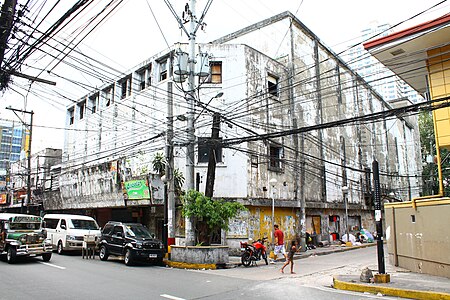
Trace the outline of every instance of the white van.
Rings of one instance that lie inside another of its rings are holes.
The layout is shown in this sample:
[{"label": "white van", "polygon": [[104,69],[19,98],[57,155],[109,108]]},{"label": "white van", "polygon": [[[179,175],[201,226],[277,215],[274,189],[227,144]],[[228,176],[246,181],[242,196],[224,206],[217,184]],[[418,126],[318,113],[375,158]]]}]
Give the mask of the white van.
[{"label": "white van", "polygon": [[81,215],[63,214],[46,214],[44,217],[44,227],[47,232],[47,238],[50,238],[54,249],[56,248],[58,254],[62,254],[64,251],[77,250],[81,250],[82,248],[84,237],[86,235],[94,235],[100,238],[101,232],[97,222],[91,217]]}]

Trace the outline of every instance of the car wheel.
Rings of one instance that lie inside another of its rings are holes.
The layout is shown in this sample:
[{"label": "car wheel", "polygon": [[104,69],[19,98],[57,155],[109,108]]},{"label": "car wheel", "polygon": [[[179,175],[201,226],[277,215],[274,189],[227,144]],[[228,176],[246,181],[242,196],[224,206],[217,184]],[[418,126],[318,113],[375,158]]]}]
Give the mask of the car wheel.
[{"label": "car wheel", "polygon": [[99,256],[102,261],[106,261],[107,260],[109,255],[107,251],[106,246],[102,245],[100,248],[99,252]]},{"label": "car wheel", "polygon": [[125,255],[125,265],[129,266],[133,265],[133,261],[131,249],[127,249]]},{"label": "car wheel", "polygon": [[62,241],[59,241],[57,247],[57,253],[60,255],[62,255],[64,251],[62,243]]},{"label": "car wheel", "polygon": [[165,266],[165,264],[162,257],[160,258],[158,258],[156,264],[159,266]]},{"label": "car wheel", "polygon": [[42,258],[44,262],[46,262],[50,261],[52,254],[50,253],[44,253],[43,255],[42,253]]},{"label": "car wheel", "polygon": [[10,264],[14,263],[15,262],[17,257],[16,256],[16,248],[14,247],[9,247],[7,251],[6,258],[7,262]]}]

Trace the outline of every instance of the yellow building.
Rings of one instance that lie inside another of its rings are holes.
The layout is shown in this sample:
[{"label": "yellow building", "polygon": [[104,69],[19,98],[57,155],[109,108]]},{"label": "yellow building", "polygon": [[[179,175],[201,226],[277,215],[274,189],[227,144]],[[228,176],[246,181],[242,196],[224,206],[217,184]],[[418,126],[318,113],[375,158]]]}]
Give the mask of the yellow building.
[{"label": "yellow building", "polygon": [[429,99],[433,106],[433,114],[437,151],[437,159],[439,178],[439,193],[436,195],[418,198],[402,203],[385,204],[386,234],[390,261],[395,265],[409,269],[415,272],[421,272],[450,278],[450,218],[450,199],[444,195],[440,150],[444,148],[450,149],[450,109],[449,105],[450,87],[450,14],[441,17],[387,36],[367,42],[364,47],[388,68],[422,94],[429,95]]}]

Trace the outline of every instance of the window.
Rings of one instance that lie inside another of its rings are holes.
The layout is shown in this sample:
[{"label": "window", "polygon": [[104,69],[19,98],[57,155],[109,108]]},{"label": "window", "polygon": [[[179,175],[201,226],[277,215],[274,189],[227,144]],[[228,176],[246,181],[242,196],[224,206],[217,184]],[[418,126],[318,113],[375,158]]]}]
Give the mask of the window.
[{"label": "window", "polygon": [[282,168],[281,160],[282,156],[282,147],[274,145],[271,145],[269,148],[269,169],[271,170],[280,171]]},{"label": "window", "polygon": [[143,90],[151,85],[151,71],[152,65],[150,64],[146,66],[138,71],[137,70],[139,89],[140,91]]},{"label": "window", "polygon": [[59,219],[46,219],[44,220],[45,222],[44,226],[45,228],[56,229],[57,227],[57,225],[59,221]]},{"label": "window", "polygon": [[267,79],[267,84],[269,96],[270,95],[277,97],[279,96],[279,78],[273,75],[268,74]]},{"label": "window", "polygon": [[121,89],[121,99],[123,99],[131,95],[131,82],[132,80],[131,75],[130,75],[125,78],[124,78],[120,81]]},{"label": "window", "polygon": [[210,68],[211,72],[210,76],[208,76],[205,82],[208,83],[222,83],[222,62],[215,61],[211,61],[213,62],[210,62]]},{"label": "window", "polygon": [[86,101],[83,101],[78,104],[79,118],[80,120],[84,118],[86,103]]},{"label": "window", "polygon": [[75,124],[74,123],[74,107],[73,107],[68,110],[69,120],[69,125]]},{"label": "window", "polygon": [[96,113],[98,100],[99,94],[97,93],[89,97],[89,104],[88,108],[91,112],[92,114]]},{"label": "window", "polygon": [[105,107],[109,107],[113,102],[114,100],[113,94],[114,96],[114,86],[112,85],[103,90],[105,101]]},{"label": "window", "polygon": [[[213,145],[211,141],[211,138],[199,138],[198,145],[198,163],[208,163],[209,159],[209,152]],[[216,149],[215,154],[216,162],[222,162],[222,147],[218,144],[217,146],[216,144]]]},{"label": "window", "polygon": [[162,81],[166,79],[167,79],[168,74],[167,73],[167,57],[166,59],[160,62],[160,69],[159,80]]}]

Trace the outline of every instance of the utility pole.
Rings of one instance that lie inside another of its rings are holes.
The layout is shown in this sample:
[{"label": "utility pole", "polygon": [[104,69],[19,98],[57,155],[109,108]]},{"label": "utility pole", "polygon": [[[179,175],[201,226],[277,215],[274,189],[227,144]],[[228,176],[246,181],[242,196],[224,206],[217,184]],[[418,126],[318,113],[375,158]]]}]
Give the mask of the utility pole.
[{"label": "utility pole", "polygon": [[[27,151],[27,165],[28,169],[27,182],[27,200],[28,204],[31,203],[31,153],[32,135],[33,117],[34,113],[33,111],[29,111],[17,109],[14,109],[10,107],[6,107],[6,109],[13,111],[22,123],[24,126],[29,128],[29,141]],[[17,112],[25,113],[30,114],[30,123],[28,124],[23,121],[17,114]],[[25,213],[24,202],[23,198],[22,197],[21,204],[21,213]],[[28,210],[27,208],[27,212],[28,214]]]},{"label": "utility pole", "polygon": [[167,115],[168,123],[167,123],[166,146],[166,167],[165,171],[166,181],[166,187],[167,195],[166,193],[165,212],[165,227],[167,231],[167,246],[175,244],[175,229],[174,225],[175,215],[175,207],[174,194],[175,190],[174,185],[174,169],[173,146],[173,91],[172,82],[168,82],[168,92]]},{"label": "utility pole", "polygon": [[14,19],[15,13],[15,8],[18,0],[5,0],[2,6],[0,20],[0,29],[1,27],[0,34],[0,61],[2,69],[1,72],[4,72],[4,66],[3,64],[5,51],[7,47],[7,42],[10,35]]},{"label": "utility pole", "polygon": [[220,117],[221,117],[219,113],[214,113],[213,117],[213,121],[211,139],[211,146],[209,150],[208,159],[207,179],[206,180],[205,196],[211,198],[213,197],[215,178],[216,165],[217,161],[216,157],[217,157],[218,142],[220,130]]},{"label": "utility pole", "polygon": [[[194,152],[195,138],[194,115],[195,91],[195,69],[196,25],[196,0],[190,0],[190,21],[189,44],[189,58],[188,62],[189,66],[188,82],[187,105],[188,103],[187,122],[187,133],[188,143],[186,157],[186,189],[195,189],[194,176],[194,161],[195,157]],[[185,240],[186,246],[193,246],[195,242],[195,234],[193,226],[192,218],[186,216],[185,223]]]},{"label": "utility pole", "polygon": [[378,161],[374,160],[372,165],[373,171],[374,193],[375,215],[376,226],[377,236],[377,246],[378,262],[378,266],[379,274],[385,274],[385,268],[384,253],[383,244],[382,215],[381,208],[380,189],[379,172],[379,168]]},{"label": "utility pole", "polygon": [[[178,23],[180,29],[185,32],[189,39],[188,68],[188,72],[187,76],[188,82],[188,89],[186,93],[187,109],[187,136],[186,159],[186,180],[185,185],[187,190],[195,189],[194,171],[195,149],[195,120],[194,116],[195,112],[194,108],[196,87],[195,81],[196,47],[196,33],[199,28],[203,28],[204,25],[203,20],[213,0],[208,0],[204,10],[199,20],[197,20],[196,13],[196,0],[191,0],[189,5],[186,4],[182,20],[178,17],[169,1],[165,0],[166,4],[171,11]],[[194,245],[195,239],[195,234],[192,219],[187,217],[185,219],[185,245],[190,246]],[[190,23],[190,27],[189,31],[185,28],[184,24],[188,21]],[[186,20],[185,16],[189,16]]]}]

